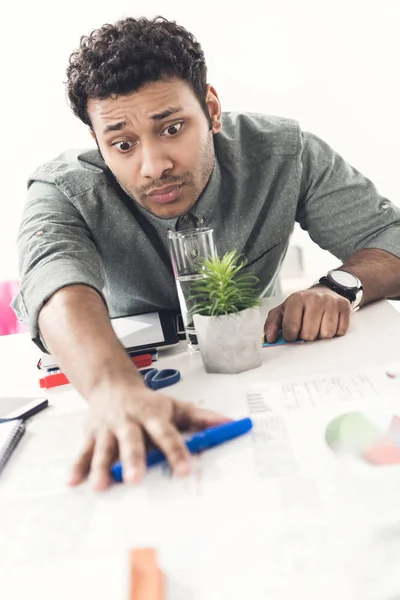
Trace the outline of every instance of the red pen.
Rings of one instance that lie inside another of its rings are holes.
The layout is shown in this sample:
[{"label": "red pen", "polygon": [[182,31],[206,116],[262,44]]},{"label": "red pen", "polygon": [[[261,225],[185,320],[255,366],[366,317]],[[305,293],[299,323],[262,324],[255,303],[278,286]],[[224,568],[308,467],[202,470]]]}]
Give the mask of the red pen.
[{"label": "red pen", "polygon": [[[47,389],[64,385],[70,383],[66,376],[61,372],[51,374],[39,379],[39,387]],[[152,363],[152,357],[149,353],[137,356],[131,357],[131,359],[137,368],[139,369],[150,366]]]}]

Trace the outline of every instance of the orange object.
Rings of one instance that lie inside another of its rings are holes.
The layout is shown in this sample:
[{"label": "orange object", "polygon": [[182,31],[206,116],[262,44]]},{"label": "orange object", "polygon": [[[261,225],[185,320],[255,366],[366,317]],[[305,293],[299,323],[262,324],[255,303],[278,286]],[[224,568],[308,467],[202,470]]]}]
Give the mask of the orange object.
[{"label": "orange object", "polygon": [[129,558],[130,568],[130,591],[129,600],[165,600],[165,595],[164,576],[157,563],[157,553],[155,549],[151,548],[137,548],[131,550]]},{"label": "orange object", "polygon": [[[52,374],[51,373],[46,376],[39,379],[39,387],[47,389],[64,385],[70,383],[66,376],[62,372],[57,372]],[[138,369],[151,366],[152,362],[152,358],[151,354],[145,354],[136,356],[130,358]]]}]

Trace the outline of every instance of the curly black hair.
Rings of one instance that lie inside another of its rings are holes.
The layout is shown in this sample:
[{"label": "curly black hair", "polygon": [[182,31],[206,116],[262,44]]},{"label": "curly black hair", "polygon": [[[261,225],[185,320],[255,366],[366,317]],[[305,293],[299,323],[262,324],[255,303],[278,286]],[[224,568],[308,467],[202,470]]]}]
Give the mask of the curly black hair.
[{"label": "curly black hair", "polygon": [[113,95],[126,94],[137,90],[147,83],[160,80],[164,78],[177,77],[187,82],[193,90],[209,122],[210,118],[206,103],[206,84],[207,70],[203,50],[193,35],[175,22],[159,16],[149,20],[144,17],[138,19],[128,18],[118,21],[114,25],[106,24],[89,35],[81,37],[80,46],[70,56],[67,71],[66,91],[73,113],[87,125],[92,126],[87,111],[88,98],[107,98]]}]

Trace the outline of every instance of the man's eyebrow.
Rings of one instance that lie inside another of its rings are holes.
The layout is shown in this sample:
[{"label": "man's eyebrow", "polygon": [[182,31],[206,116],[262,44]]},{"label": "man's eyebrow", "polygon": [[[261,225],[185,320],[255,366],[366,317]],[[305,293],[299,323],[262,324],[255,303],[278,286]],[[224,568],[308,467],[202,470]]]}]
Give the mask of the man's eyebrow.
[{"label": "man's eyebrow", "polygon": [[159,113],[156,113],[150,116],[150,120],[155,121],[159,121],[164,119],[178,112],[182,111],[182,107],[170,107],[172,108],[168,108],[163,111]]},{"label": "man's eyebrow", "polygon": [[[174,114],[182,111],[182,107],[172,107],[168,108],[161,112],[152,114],[149,118],[153,121],[159,121],[164,119]],[[103,131],[103,135],[112,132],[120,131],[127,126],[127,121],[121,121],[116,123],[110,124],[105,127]]]},{"label": "man's eyebrow", "polygon": [[103,131],[103,135],[105,135],[110,132],[119,131],[128,125],[126,121],[121,121],[119,122],[107,125],[104,129]]}]

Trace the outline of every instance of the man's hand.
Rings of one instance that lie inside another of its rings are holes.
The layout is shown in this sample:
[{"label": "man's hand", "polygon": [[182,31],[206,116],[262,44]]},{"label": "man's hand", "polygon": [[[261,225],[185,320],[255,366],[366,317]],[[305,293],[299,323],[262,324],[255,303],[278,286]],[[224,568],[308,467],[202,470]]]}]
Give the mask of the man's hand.
[{"label": "man's hand", "polygon": [[107,487],[110,482],[110,466],[119,457],[122,462],[124,481],[135,482],[140,480],[145,470],[145,454],[147,442],[152,442],[164,452],[174,472],[183,475],[189,472],[189,453],[178,430],[199,430],[229,421],[226,417],[198,408],[147,388],[141,376],[113,330],[105,304],[97,291],[85,285],[71,285],[56,292],[43,307],[39,316],[39,324],[42,336],[63,371],[89,405],[89,428],[86,443],[75,464],[70,479],[70,485],[77,485],[89,474],[94,488],[99,490]]},{"label": "man's hand", "polygon": [[227,422],[229,419],[213,412],[198,408],[192,404],[181,402],[161,393],[150,390],[141,382],[133,381],[128,379],[101,386],[89,399],[89,427],[88,438],[71,474],[70,485],[78,485],[89,474],[94,489],[99,490],[105,489],[110,483],[110,467],[118,457],[122,461],[124,481],[130,483],[139,482],[145,472],[146,444],[150,441],[160,448],[167,458],[175,474],[186,475],[190,470],[190,455],[178,430],[195,431]]},{"label": "man's hand", "polygon": [[318,339],[327,339],[344,335],[349,328],[351,312],[351,305],[349,301],[335,292],[324,286],[317,285],[309,289],[291,294],[283,303],[270,311],[264,326],[264,331],[268,342],[272,343],[276,341],[279,329],[282,329],[283,338],[287,341],[293,341],[300,339],[311,341]]}]

